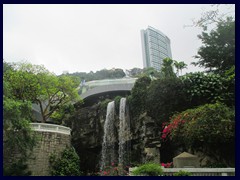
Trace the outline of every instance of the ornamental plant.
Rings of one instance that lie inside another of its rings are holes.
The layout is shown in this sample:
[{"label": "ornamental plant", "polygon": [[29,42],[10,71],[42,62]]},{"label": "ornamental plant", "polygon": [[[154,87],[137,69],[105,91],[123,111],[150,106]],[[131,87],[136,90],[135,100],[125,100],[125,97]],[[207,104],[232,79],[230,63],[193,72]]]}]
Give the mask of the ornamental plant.
[{"label": "ornamental plant", "polygon": [[52,176],[77,176],[81,175],[79,164],[80,164],[80,160],[74,148],[65,148],[61,154],[62,155],[58,156],[55,154],[51,154],[49,161],[50,163],[50,171]]},{"label": "ornamental plant", "polygon": [[148,164],[144,164],[138,167],[132,171],[132,174],[136,176],[140,175],[141,176],[159,176],[163,174],[163,172],[162,168],[159,164],[153,163],[146,163]]},{"label": "ornamental plant", "polygon": [[183,126],[186,121],[186,117],[188,116],[188,113],[183,113],[185,114],[179,114],[172,117],[174,118],[172,118],[170,123],[168,125],[165,123],[163,123],[162,128],[163,126],[163,130],[161,134],[161,138],[163,142],[170,138],[171,140],[171,137],[175,131],[177,131],[181,129],[180,127]]},{"label": "ornamental plant", "polygon": [[191,176],[191,172],[186,171],[182,170],[180,170],[180,171],[173,174],[173,176]]},{"label": "ornamental plant", "polygon": [[187,110],[181,113],[176,115],[171,119],[170,123],[167,127],[168,129],[164,131],[162,136],[166,133],[167,138],[171,139],[174,142],[182,144],[187,148],[193,150],[200,151],[209,156],[220,162],[224,159],[228,161],[234,155],[235,139],[235,112],[234,108],[230,108],[223,104],[218,102],[214,104],[208,104],[201,106],[197,108]]},{"label": "ornamental plant", "polygon": [[162,166],[165,168],[172,168],[173,166],[173,162],[169,162],[171,163],[161,163],[161,167]]},{"label": "ornamental plant", "polygon": [[128,170],[129,166],[127,166],[123,167],[121,164],[117,164],[113,162],[112,162],[110,166],[106,166],[102,171],[101,169],[99,173],[97,173],[101,176],[124,176],[128,175]]}]

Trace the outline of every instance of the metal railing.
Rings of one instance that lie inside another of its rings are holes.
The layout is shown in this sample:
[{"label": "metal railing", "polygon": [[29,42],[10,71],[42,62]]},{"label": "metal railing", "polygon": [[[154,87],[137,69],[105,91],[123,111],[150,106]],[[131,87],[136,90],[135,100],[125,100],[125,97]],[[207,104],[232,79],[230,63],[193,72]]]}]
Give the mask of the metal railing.
[{"label": "metal railing", "polygon": [[[235,176],[235,168],[163,168],[163,176],[173,176],[173,174],[180,171],[181,170],[189,172],[191,172],[191,176]],[[130,168],[129,171],[130,176],[132,172],[134,168]]]},{"label": "metal railing", "polygon": [[71,129],[68,127],[63,126],[59,125],[52,124],[42,123],[30,123],[31,127],[34,131],[50,132],[54,132],[70,135],[71,133]]}]

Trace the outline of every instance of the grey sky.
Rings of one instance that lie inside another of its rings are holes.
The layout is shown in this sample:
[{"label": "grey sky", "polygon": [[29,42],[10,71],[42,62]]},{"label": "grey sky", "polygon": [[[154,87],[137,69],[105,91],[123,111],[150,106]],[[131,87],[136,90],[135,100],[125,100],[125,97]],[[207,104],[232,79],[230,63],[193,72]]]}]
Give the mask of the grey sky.
[{"label": "grey sky", "polygon": [[[81,4],[75,5],[49,5],[3,5],[3,59],[8,62],[26,60],[34,64],[42,64],[51,71],[59,75],[64,71],[75,72],[86,72],[99,70],[105,68],[109,69],[114,68],[130,69],[136,67],[143,68],[142,54],[140,34],[140,29],[146,29],[148,25],[160,30],[170,38],[173,59],[183,61],[187,64],[197,60],[193,58],[201,44],[200,40],[196,36],[201,33],[201,29],[195,27],[185,28],[182,26],[191,24],[193,19],[199,19],[203,10],[209,9],[211,5],[185,5],[162,4],[148,5],[144,4],[110,5],[85,5]],[[185,72],[196,71],[200,69],[189,65]]]}]

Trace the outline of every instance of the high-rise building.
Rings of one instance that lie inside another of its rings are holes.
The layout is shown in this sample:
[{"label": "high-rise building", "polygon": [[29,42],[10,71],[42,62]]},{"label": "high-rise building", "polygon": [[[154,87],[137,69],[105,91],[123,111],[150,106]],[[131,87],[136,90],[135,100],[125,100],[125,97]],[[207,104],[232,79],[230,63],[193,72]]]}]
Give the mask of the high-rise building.
[{"label": "high-rise building", "polygon": [[158,71],[160,71],[162,64],[162,60],[167,57],[172,58],[171,50],[170,45],[170,39],[160,31],[150,26],[147,26],[149,27],[145,30],[141,30],[142,51],[143,56],[143,60],[144,68],[151,67],[152,67]]}]

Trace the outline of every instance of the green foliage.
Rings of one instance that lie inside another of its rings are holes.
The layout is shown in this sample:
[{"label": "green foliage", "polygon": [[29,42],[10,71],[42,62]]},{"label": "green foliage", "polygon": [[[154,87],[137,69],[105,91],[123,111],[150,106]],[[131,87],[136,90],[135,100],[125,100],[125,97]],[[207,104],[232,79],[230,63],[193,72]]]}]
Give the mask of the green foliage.
[{"label": "green foliage", "polygon": [[59,158],[56,154],[51,154],[49,161],[50,162],[51,174],[53,176],[77,176],[81,175],[79,164],[80,164],[80,160],[79,157],[75,151],[74,148],[68,148],[64,149]]},{"label": "green foliage", "polygon": [[148,89],[146,97],[146,108],[148,115],[155,119],[160,126],[162,122],[166,122],[168,121],[170,116],[175,112],[179,112],[188,108],[189,107],[188,98],[185,91],[184,90],[184,85],[182,81],[180,79],[176,78],[163,78],[165,79],[160,79],[156,80],[152,83]]},{"label": "green foliage", "polygon": [[138,117],[141,113],[143,113],[146,108],[146,98],[148,91],[148,86],[150,85],[151,81],[150,77],[144,76],[140,78],[135,82],[133,89],[132,87],[131,95],[128,98],[129,105],[130,107],[130,111],[132,115],[133,119],[134,118]]},{"label": "green foliage", "polygon": [[117,96],[114,98],[115,106],[115,111],[117,115],[119,115],[119,111],[120,101],[122,97],[121,96]]},{"label": "green foliage", "polygon": [[182,69],[186,68],[187,67],[187,63],[186,65],[183,61],[177,62],[179,61],[174,61],[174,63],[173,63],[175,67],[177,70],[176,74],[177,72],[177,76],[179,76],[179,72],[180,70],[182,75]]},{"label": "green foliage", "polygon": [[99,173],[98,174],[98,175],[103,176],[123,176],[128,175],[128,170],[127,172],[128,167],[124,167],[121,165],[112,163],[111,166],[106,166],[102,171],[101,169]]},{"label": "green foliage", "polygon": [[182,79],[184,84],[184,88],[190,98],[190,100],[192,107],[205,104],[208,103],[213,103],[217,101],[219,101],[223,102],[228,105],[234,105],[235,99],[235,73],[230,70],[229,69],[228,74],[224,75],[226,76],[221,76],[217,74],[205,74],[201,72],[195,73],[190,73],[183,76],[180,78]]},{"label": "green foliage", "polygon": [[67,76],[76,77],[77,77],[83,80],[88,81],[97,80],[106,79],[110,79],[123,78],[125,75],[124,71],[121,69],[115,68],[117,69],[112,68],[114,69],[106,70],[108,69],[103,69],[99,71],[93,72],[92,71],[88,73],[84,72],[77,72],[70,74],[66,74]]},{"label": "green foliage", "polygon": [[3,169],[3,175],[6,176],[29,176],[31,175],[31,171],[28,171],[27,168],[28,167],[25,161],[22,160],[24,159],[21,159],[13,163],[9,166],[4,166]]},{"label": "green foliage", "polygon": [[226,159],[234,153],[234,148],[231,146],[234,145],[235,133],[235,112],[233,108],[230,108],[223,104],[219,103],[213,104],[207,104],[194,109],[189,109],[173,117],[170,124],[175,122],[175,118],[181,116],[181,120],[184,120],[184,124],[171,129],[170,136],[175,142],[182,142],[186,147],[194,150],[201,151],[206,154],[214,158],[220,162],[223,161],[218,158]]},{"label": "green foliage", "polygon": [[219,162],[215,162],[207,161],[206,165],[205,165],[201,167],[208,168],[227,168],[228,166],[224,163]]},{"label": "green foliage", "polygon": [[227,70],[231,68],[235,63],[235,19],[234,21],[232,17],[227,17],[226,20],[222,20],[217,23],[217,28],[216,30],[212,30],[210,33],[202,32],[202,34],[198,36],[200,40],[201,40],[203,44],[200,48],[198,52],[198,55],[194,57],[199,59],[199,61],[193,64],[201,66],[199,67],[204,67],[208,69],[208,72],[214,72],[222,74]]},{"label": "green foliage", "polygon": [[152,79],[160,78],[162,76],[161,73],[162,72],[159,72],[152,67],[147,67],[149,68],[144,68],[143,71],[139,76],[140,77],[147,76],[151,78]]},{"label": "green foliage", "polygon": [[100,109],[102,110],[106,110],[107,108],[108,103],[112,101],[111,99],[106,99],[100,102]]},{"label": "green foliage", "polygon": [[163,77],[167,78],[176,77],[176,75],[173,70],[173,65],[174,61],[173,60],[169,58],[165,58],[164,60],[163,58],[162,69],[161,67],[161,72],[163,76]]},{"label": "green foliage", "polygon": [[[31,111],[31,103],[27,101],[25,102],[20,101],[9,98],[4,95],[3,104],[3,142],[4,146],[3,147],[3,159],[4,171],[5,175],[26,175],[30,173],[24,171],[27,169],[26,161],[29,157],[31,151],[36,143],[36,138],[33,133],[30,127]],[[17,158],[16,156],[17,153]]]},{"label": "green foliage", "polygon": [[159,176],[163,174],[163,171],[160,165],[155,163],[146,163],[148,164],[144,164],[138,167],[132,171],[132,174],[135,175],[141,175],[145,176],[143,175],[150,176]]},{"label": "green foliage", "polygon": [[138,77],[142,74],[143,70],[144,69],[136,68],[132,68],[134,69],[125,70],[127,71],[127,75],[131,77]]},{"label": "green foliage", "polygon": [[180,170],[180,171],[173,174],[173,176],[191,176],[191,172],[186,171],[182,170]]},{"label": "green foliage", "polygon": [[79,84],[71,78],[67,76],[62,76],[58,77],[50,72],[42,66],[29,64],[30,63],[18,63],[14,64],[11,64],[12,70],[11,68],[4,73],[4,80],[9,83],[4,85],[6,86],[11,83],[11,90],[13,98],[18,99],[24,101],[30,101],[39,105],[41,110],[42,122],[46,122],[47,119],[57,110],[63,105],[71,101],[78,100],[78,96],[76,88]]},{"label": "green foliage", "polygon": [[50,117],[51,117],[51,118],[55,125],[56,124],[66,125],[66,120],[67,122],[69,118],[75,111],[74,106],[71,104],[66,104],[61,106],[60,107],[60,108],[52,113]]}]

